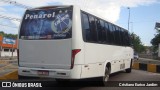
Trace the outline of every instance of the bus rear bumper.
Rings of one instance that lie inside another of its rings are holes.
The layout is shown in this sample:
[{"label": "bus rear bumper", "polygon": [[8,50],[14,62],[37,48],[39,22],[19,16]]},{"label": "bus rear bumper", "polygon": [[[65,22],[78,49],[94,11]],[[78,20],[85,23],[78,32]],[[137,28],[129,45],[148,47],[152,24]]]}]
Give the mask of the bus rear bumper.
[{"label": "bus rear bumper", "polygon": [[81,66],[83,65],[74,65],[74,68],[72,69],[47,69],[35,68],[21,67],[18,68],[18,75],[20,76],[33,77],[48,78],[53,78],[68,79],[80,79],[81,77]]}]

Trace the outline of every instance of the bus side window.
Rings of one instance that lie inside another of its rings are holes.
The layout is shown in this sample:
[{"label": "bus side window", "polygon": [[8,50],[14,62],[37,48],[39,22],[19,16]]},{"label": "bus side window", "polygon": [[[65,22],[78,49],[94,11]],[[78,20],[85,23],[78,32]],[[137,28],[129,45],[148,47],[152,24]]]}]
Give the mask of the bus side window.
[{"label": "bus side window", "polygon": [[111,43],[111,33],[109,29],[109,23],[107,22],[105,22],[105,31],[107,32],[106,35],[106,43],[109,44]]},{"label": "bus side window", "polygon": [[125,35],[125,30],[122,29],[122,34],[123,42],[123,46],[126,46]]},{"label": "bus side window", "polygon": [[109,24],[109,28],[110,34],[109,39],[110,37],[110,43],[113,44],[114,44],[114,37],[113,26],[110,22]]},{"label": "bus side window", "polygon": [[118,45],[118,37],[116,27],[117,26],[113,25],[113,29],[114,39],[114,44],[117,45]]},{"label": "bus side window", "polygon": [[129,46],[129,40],[128,33],[129,32],[125,31],[125,35],[126,41],[126,46]]},{"label": "bus side window", "polygon": [[128,40],[129,38],[128,46],[131,46],[132,41],[131,43],[131,37],[129,31],[128,33]]},{"label": "bus side window", "polygon": [[123,43],[122,42],[121,32],[121,28],[119,26],[118,30],[119,38],[119,44],[121,47]]},{"label": "bus side window", "polygon": [[102,41],[102,28],[100,24],[100,20],[98,18],[96,22],[96,23],[98,35],[98,42],[101,43]]},{"label": "bus side window", "polygon": [[89,21],[90,25],[89,23],[90,27],[90,29],[91,33],[90,31],[91,37],[91,41],[93,42],[97,42],[97,32],[96,28],[95,19],[93,16],[89,15]]},{"label": "bus side window", "polygon": [[[97,23],[100,25],[99,19],[98,19],[94,17],[96,29],[95,27],[94,31],[94,35],[95,39],[94,42],[98,43],[98,28]],[[99,27],[100,27],[100,26],[99,25]]]},{"label": "bus side window", "polygon": [[129,34],[126,30],[125,32],[126,44],[126,46],[130,46],[130,39]]},{"label": "bus side window", "polygon": [[120,27],[116,26],[116,32],[115,30],[116,35],[116,39],[117,45],[121,45],[120,41],[121,41],[119,33],[119,28]]},{"label": "bus side window", "polygon": [[91,41],[91,36],[89,24],[88,15],[83,13],[82,14],[82,23],[83,21],[82,25],[84,33],[83,34],[84,40],[88,42],[89,41]]},{"label": "bus side window", "polygon": [[103,20],[100,20],[101,30],[102,39],[100,40],[104,43],[106,43],[106,35],[105,24]]},{"label": "bus side window", "polygon": [[120,33],[121,41],[121,45],[124,46],[124,40],[123,35],[123,31],[120,27]]}]

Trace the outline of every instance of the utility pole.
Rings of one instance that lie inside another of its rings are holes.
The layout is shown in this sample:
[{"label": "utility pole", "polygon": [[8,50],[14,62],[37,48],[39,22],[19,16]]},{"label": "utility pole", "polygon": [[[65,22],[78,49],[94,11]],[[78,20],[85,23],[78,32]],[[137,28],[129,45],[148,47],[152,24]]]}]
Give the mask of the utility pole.
[{"label": "utility pole", "polygon": [[13,50],[14,44],[12,44],[12,60],[13,58]]},{"label": "utility pole", "polygon": [[128,9],[128,32],[130,28],[129,29],[130,24],[129,26],[130,22],[130,7],[126,8]]},{"label": "utility pole", "polygon": [[131,33],[133,33],[133,22],[129,22],[131,23]]}]

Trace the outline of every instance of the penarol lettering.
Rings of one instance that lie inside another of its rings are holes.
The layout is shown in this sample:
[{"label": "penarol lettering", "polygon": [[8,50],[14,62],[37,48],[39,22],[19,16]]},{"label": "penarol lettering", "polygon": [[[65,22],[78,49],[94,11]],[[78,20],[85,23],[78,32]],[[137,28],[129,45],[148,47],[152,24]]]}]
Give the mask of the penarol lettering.
[{"label": "penarol lettering", "polygon": [[49,13],[51,14],[34,14],[36,15],[27,14],[25,15],[25,19],[36,19],[47,18],[51,18],[55,17],[55,12],[51,13],[53,14]]}]

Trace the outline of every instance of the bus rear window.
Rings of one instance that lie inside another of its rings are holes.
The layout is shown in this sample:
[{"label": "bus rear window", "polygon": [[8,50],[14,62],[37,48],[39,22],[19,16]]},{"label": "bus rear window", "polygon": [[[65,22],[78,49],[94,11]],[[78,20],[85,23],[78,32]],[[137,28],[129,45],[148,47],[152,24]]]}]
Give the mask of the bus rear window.
[{"label": "bus rear window", "polygon": [[71,7],[60,8],[56,7],[58,8],[43,9],[27,10],[23,18],[22,24],[21,25],[19,38],[21,39],[30,40],[35,40],[52,39],[64,39],[71,38],[72,34],[72,14],[73,8]]}]

